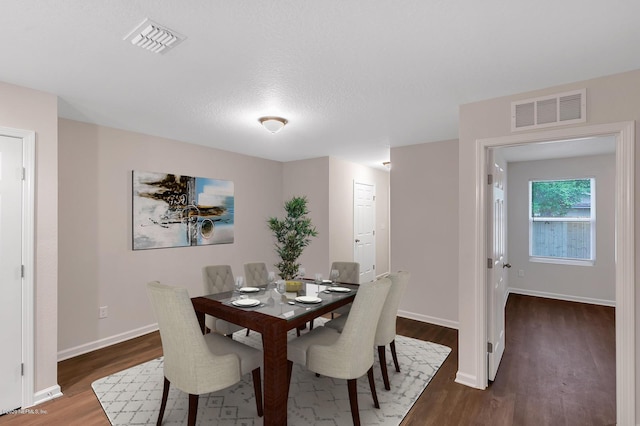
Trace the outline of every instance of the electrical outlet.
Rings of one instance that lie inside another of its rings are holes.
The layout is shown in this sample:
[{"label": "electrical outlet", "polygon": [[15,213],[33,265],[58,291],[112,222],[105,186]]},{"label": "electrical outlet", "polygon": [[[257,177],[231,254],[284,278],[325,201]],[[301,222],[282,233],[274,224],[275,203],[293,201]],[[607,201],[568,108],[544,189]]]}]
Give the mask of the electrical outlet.
[{"label": "electrical outlet", "polygon": [[525,275],[525,273],[523,269],[519,269],[518,272],[518,277],[524,277]]},{"label": "electrical outlet", "polygon": [[108,316],[108,308],[107,306],[103,306],[99,308],[99,318],[102,319],[107,318]]}]

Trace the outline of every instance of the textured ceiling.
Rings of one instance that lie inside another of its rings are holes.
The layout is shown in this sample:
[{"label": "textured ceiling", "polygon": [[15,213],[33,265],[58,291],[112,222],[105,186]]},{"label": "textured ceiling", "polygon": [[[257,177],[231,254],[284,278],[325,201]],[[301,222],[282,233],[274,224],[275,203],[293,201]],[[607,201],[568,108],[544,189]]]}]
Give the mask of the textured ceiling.
[{"label": "textured ceiling", "polygon": [[[393,1],[349,0],[263,0],[259,1],[171,0],[0,0],[0,80],[59,95],[59,113],[62,117],[156,135],[280,161],[331,155],[374,166],[388,159],[390,147],[458,138],[458,106],[461,104],[640,68],[640,25],[640,0],[549,0],[527,1],[499,0],[413,0]],[[185,41],[164,55],[149,53],[122,39],[146,17],[188,37]],[[267,115],[281,115],[290,122],[279,134],[270,134],[259,126],[257,118]]]}]

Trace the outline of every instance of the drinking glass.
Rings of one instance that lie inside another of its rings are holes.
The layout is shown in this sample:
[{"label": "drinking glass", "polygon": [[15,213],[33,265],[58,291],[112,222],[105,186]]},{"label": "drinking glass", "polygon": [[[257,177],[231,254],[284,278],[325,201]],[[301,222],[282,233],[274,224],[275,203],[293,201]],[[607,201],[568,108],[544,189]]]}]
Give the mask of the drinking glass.
[{"label": "drinking glass", "polygon": [[269,271],[268,274],[268,284],[270,285],[274,283],[275,281],[275,273],[273,271]]},{"label": "drinking glass", "polygon": [[286,281],[281,279],[281,280],[276,281],[276,285],[275,288],[276,292],[280,294],[280,304],[283,304],[282,299],[286,292]]},{"label": "drinking glass", "polygon": [[235,286],[237,291],[240,291],[244,286],[244,278],[241,276],[237,276],[235,280]]},{"label": "drinking glass", "polygon": [[316,273],[315,276],[315,282],[318,283],[322,283],[323,278],[321,273]]},{"label": "drinking glass", "polygon": [[336,285],[337,281],[339,275],[339,271],[336,269],[332,269],[330,273],[330,277],[332,284]]},{"label": "drinking glass", "polygon": [[299,267],[297,276],[301,279],[303,279],[306,273],[306,271],[304,267]]}]

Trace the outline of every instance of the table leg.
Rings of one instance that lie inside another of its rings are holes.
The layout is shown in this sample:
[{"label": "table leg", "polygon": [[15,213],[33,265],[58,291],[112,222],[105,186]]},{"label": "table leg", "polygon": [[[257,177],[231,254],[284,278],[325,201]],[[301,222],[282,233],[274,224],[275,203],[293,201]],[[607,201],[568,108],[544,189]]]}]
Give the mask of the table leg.
[{"label": "table leg", "polygon": [[264,426],[287,426],[287,402],[288,396],[287,392],[288,388],[287,365],[287,330],[282,324],[274,324],[270,329],[262,332],[264,356]]},{"label": "table leg", "polygon": [[203,334],[206,334],[205,323],[205,315],[203,312],[195,311],[196,315],[198,321]]}]

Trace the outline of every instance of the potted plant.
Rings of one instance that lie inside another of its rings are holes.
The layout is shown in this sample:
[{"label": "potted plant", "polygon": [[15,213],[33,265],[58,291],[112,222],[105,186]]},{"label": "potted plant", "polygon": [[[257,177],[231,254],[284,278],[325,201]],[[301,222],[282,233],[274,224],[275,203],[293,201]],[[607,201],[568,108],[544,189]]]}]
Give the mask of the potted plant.
[{"label": "potted plant", "polygon": [[303,251],[311,242],[311,237],[316,237],[318,233],[307,214],[309,213],[306,196],[294,196],[290,200],[285,202],[284,207],[287,216],[281,220],[275,217],[268,218],[268,223],[269,229],[273,232],[276,239],[275,247],[281,261],[274,265],[278,268],[280,277],[285,280],[292,280],[297,276],[300,265],[297,261]]}]

